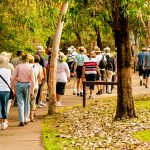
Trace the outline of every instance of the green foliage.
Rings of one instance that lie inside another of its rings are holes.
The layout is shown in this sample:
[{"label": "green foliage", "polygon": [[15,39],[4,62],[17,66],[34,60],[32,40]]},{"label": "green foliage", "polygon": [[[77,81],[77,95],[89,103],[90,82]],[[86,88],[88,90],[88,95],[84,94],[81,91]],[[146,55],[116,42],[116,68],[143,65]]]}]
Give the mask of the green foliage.
[{"label": "green foliage", "polygon": [[[12,0],[8,1],[1,0],[0,3],[0,47],[1,47],[0,51],[10,51],[15,53],[17,50],[22,49],[34,51],[37,45],[42,44],[45,48],[48,37],[52,40],[56,25],[62,0],[43,1],[38,0],[36,1],[34,0],[29,3],[25,0],[20,1],[16,0]],[[95,27],[98,27],[100,30],[101,38],[103,46],[109,46],[114,49],[114,42],[113,35],[111,29],[113,20],[111,15],[112,11],[110,6],[113,5],[113,0],[70,0],[69,3],[69,8],[67,12],[67,16],[63,16],[63,21],[65,21],[62,37],[61,46],[62,50],[71,45],[77,46],[84,45],[88,49],[90,49],[92,41],[96,41],[96,36]],[[121,0],[122,8],[122,13],[125,15],[129,15],[129,23],[130,31],[133,31],[134,35],[140,38],[143,43],[145,36],[145,31],[142,26],[141,22],[138,20],[137,15],[138,10],[141,9],[145,23],[150,15],[149,5],[148,1],[142,0],[131,0],[127,1],[125,0]],[[128,3],[128,8],[126,7]]]},{"label": "green foliage", "polygon": [[[59,7],[55,7],[56,2],[47,2],[37,1],[33,1],[28,4],[25,0],[21,1],[13,0],[6,3],[4,1],[0,3],[0,34],[1,32],[0,41],[0,45],[1,49],[0,51],[10,51],[15,53],[17,50],[21,49],[34,51],[37,45],[41,44],[45,47],[47,39],[49,36],[53,36],[53,34],[59,11]],[[57,5],[59,4],[58,2]]]}]

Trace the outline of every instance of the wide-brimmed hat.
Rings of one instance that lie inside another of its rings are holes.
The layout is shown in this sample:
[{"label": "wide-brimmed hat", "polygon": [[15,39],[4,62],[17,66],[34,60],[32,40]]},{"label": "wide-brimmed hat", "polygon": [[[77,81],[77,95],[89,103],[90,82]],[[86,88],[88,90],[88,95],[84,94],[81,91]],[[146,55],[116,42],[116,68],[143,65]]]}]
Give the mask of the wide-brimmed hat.
[{"label": "wide-brimmed hat", "polygon": [[0,53],[1,55],[10,59],[11,59],[12,53],[8,53],[5,51],[4,51]]},{"label": "wide-brimmed hat", "polygon": [[71,51],[75,51],[77,49],[73,46],[71,46],[66,50]]},{"label": "wide-brimmed hat", "polygon": [[109,51],[110,53],[110,48],[109,47],[105,47],[104,50],[105,51]]},{"label": "wide-brimmed hat", "polygon": [[59,52],[58,59],[60,62],[63,62],[65,56],[63,52]]},{"label": "wide-brimmed hat", "polygon": [[0,68],[8,68],[9,63],[10,59],[9,58],[4,56],[1,54],[0,55]]},{"label": "wide-brimmed hat", "polygon": [[94,47],[94,52],[97,53],[103,52],[99,50],[101,49],[97,46]]},{"label": "wide-brimmed hat", "polygon": [[36,51],[39,52],[44,52],[43,46],[37,46]]}]

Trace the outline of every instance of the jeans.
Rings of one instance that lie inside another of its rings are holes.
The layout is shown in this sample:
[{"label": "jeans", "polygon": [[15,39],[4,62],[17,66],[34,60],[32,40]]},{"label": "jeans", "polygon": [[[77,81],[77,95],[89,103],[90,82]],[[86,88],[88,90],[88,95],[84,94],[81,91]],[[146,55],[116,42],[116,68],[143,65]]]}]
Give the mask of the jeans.
[{"label": "jeans", "polygon": [[18,107],[19,121],[22,122],[27,122],[29,120],[30,110],[30,105],[29,94],[29,90],[30,86],[29,83],[25,83],[17,82],[16,85],[16,95],[17,99]]},{"label": "jeans", "polygon": [[8,91],[0,91],[0,118],[7,119],[8,117],[7,109],[9,98],[10,92]]}]

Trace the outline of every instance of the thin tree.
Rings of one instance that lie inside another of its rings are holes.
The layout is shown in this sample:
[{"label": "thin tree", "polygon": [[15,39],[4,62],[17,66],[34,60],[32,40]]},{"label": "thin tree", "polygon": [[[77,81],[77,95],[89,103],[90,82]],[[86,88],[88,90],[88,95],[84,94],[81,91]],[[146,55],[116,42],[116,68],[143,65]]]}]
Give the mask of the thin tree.
[{"label": "thin tree", "polygon": [[68,3],[69,5],[68,1],[64,1],[66,2],[63,2],[61,7],[59,16],[57,24],[55,33],[53,41],[52,51],[50,64],[49,75],[49,81],[48,85],[49,89],[49,101],[48,110],[48,114],[51,115],[55,113],[56,113],[56,77],[57,65],[57,61],[59,49],[61,37],[64,21],[64,18],[68,8]]}]

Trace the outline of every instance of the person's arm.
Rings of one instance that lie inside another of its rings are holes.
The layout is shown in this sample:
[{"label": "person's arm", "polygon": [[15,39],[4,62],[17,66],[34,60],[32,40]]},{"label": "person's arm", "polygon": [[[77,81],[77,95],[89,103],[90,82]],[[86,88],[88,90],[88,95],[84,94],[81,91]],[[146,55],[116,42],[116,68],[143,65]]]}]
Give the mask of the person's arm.
[{"label": "person's arm", "polygon": [[84,81],[85,77],[85,65],[83,65],[82,72],[82,78]]},{"label": "person's arm", "polygon": [[65,61],[64,63],[65,65],[65,70],[67,77],[68,81],[70,81],[70,70],[68,65]]},{"label": "person's arm", "polygon": [[146,60],[146,55],[143,59],[142,69],[145,70]]},{"label": "person's arm", "polygon": [[98,74],[98,76],[102,75],[100,74],[100,70],[98,66],[98,64],[96,64],[96,70]]}]

